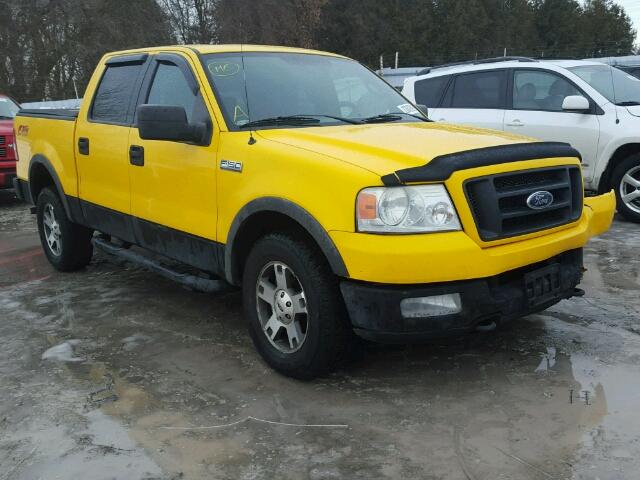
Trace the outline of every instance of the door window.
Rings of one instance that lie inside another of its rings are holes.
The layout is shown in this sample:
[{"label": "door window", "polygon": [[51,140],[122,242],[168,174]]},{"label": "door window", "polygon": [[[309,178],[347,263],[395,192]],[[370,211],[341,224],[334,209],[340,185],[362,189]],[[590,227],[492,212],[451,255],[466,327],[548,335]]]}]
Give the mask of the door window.
[{"label": "door window", "polygon": [[142,68],[142,64],[125,64],[109,66],[107,66],[95,95],[90,116],[91,120],[100,123],[125,124],[129,124],[129,109],[133,95],[137,85],[137,80]]},{"label": "door window", "polygon": [[425,105],[430,108],[434,108],[438,107],[445,87],[447,86],[450,76],[446,75],[437,77],[424,79],[416,82],[414,86],[415,99],[417,104]]},{"label": "door window", "polygon": [[204,108],[198,94],[194,94],[181,69],[176,65],[165,63],[159,63],[146,103],[154,105],[182,106],[185,110],[188,119],[190,123],[194,117],[196,106]]},{"label": "door window", "polygon": [[550,72],[526,70],[516,70],[514,74],[513,95],[513,109],[523,110],[562,111],[562,106],[564,99],[568,96],[583,94],[567,80],[558,75]]},{"label": "door window", "polygon": [[502,70],[491,70],[460,75],[456,77],[452,93],[451,106],[453,108],[492,109],[500,109],[504,108],[506,87],[506,71]]}]

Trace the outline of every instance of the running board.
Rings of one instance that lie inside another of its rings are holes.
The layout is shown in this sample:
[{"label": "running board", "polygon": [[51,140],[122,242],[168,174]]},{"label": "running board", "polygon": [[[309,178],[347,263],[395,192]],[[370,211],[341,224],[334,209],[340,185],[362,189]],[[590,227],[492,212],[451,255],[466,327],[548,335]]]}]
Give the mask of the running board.
[{"label": "running board", "polygon": [[207,293],[217,293],[227,291],[233,287],[225,281],[220,279],[209,279],[186,273],[179,272],[163,264],[159,261],[131,250],[126,246],[120,246],[100,237],[94,237],[92,240],[93,246],[109,255],[114,256],[142,267],[158,274],[168,279],[184,285],[196,291]]}]

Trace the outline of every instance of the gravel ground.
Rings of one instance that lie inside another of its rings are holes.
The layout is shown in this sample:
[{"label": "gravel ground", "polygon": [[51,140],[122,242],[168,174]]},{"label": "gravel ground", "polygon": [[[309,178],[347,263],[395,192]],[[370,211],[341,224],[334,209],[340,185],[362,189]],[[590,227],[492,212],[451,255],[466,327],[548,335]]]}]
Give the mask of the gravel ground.
[{"label": "gravel ground", "polygon": [[236,291],[217,296],[195,293],[138,268],[112,264],[98,254],[84,271],[66,275],[52,270],[41,252],[33,215],[8,192],[0,192],[0,463],[0,480],[65,479],[374,479],[637,479],[640,468],[640,270],[638,225],[617,221],[609,233],[592,241],[586,251],[585,297],[564,301],[539,315],[532,315],[489,334],[480,334],[417,346],[365,346],[355,363],[331,376],[311,382],[293,381],[270,371],[254,350],[241,319],[241,297]]}]

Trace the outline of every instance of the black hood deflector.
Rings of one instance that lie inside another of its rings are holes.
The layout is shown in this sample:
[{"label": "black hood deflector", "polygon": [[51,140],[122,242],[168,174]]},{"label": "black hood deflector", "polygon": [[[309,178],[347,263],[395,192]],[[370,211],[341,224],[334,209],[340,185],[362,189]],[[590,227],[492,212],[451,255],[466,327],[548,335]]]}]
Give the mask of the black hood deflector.
[{"label": "black hood deflector", "polygon": [[533,143],[521,143],[482,148],[443,155],[436,157],[426,165],[399,170],[395,172],[381,177],[384,186],[398,186],[408,183],[446,181],[455,171],[492,165],[536,159],[570,157],[576,157],[581,160],[581,154],[569,144],[560,142],[537,142]]}]

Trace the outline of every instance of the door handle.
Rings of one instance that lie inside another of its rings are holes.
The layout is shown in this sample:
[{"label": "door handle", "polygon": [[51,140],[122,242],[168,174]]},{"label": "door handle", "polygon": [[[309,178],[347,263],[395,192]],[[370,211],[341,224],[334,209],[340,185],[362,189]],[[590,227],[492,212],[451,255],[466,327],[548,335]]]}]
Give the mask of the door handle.
[{"label": "door handle", "polygon": [[144,166],[144,147],[135,145],[131,145],[129,151],[130,163],[135,166]]},{"label": "door handle", "polygon": [[89,155],[90,147],[90,143],[88,138],[87,138],[82,137],[78,139],[78,150],[80,154],[85,155]]},{"label": "door handle", "polygon": [[514,119],[511,123],[507,123],[506,125],[512,127],[521,127],[526,126],[520,120],[516,119],[515,121]]}]

